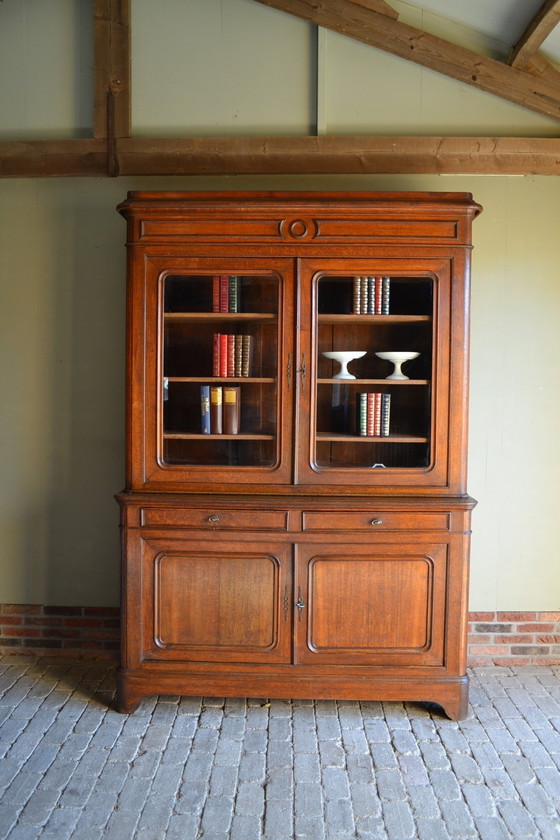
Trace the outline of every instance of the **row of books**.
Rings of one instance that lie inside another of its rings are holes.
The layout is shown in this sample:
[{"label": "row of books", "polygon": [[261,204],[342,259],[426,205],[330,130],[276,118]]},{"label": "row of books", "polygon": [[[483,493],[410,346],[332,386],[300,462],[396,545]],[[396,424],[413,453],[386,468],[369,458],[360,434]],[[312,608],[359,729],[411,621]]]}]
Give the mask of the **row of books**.
[{"label": "row of books", "polygon": [[353,286],[353,314],[389,314],[390,292],[390,277],[372,276],[355,276]]},{"label": "row of books", "polygon": [[213,337],[213,362],[212,375],[219,377],[248,377],[250,373],[250,367],[253,342],[253,335],[243,335],[215,333]]},{"label": "row of books", "polygon": [[239,433],[240,419],[240,386],[219,386],[201,385],[200,389],[201,401],[201,430],[203,434],[228,434],[235,435]]},{"label": "row of books", "polygon": [[385,437],[390,435],[390,417],[391,395],[387,393],[373,392],[363,392],[357,394],[357,433],[361,436],[380,436]]},{"label": "row of books", "polygon": [[213,295],[212,300],[213,312],[228,313],[226,312],[237,313],[239,310],[239,277],[235,275],[214,275],[212,291]]}]

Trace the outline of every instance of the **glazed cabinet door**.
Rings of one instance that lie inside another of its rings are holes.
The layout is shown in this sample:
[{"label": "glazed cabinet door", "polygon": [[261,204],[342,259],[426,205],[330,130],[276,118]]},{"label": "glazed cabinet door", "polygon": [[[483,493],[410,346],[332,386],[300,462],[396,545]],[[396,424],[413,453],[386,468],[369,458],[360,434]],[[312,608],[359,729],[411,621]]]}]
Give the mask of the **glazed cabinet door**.
[{"label": "glazed cabinet door", "polygon": [[302,664],[355,665],[419,665],[442,666],[444,661],[444,634],[448,557],[448,544],[419,541],[415,543],[338,546],[328,543],[299,548],[296,582],[297,596],[295,621],[297,662]]},{"label": "glazed cabinet door", "polygon": [[289,483],[292,476],[292,403],[287,375],[293,338],[293,260],[144,256],[142,271],[133,271],[129,297],[128,341],[131,347],[128,377],[129,476],[132,489],[179,490],[189,488]]},{"label": "glazed cabinet door", "polygon": [[131,554],[137,558],[130,566],[126,588],[127,614],[141,630],[140,638],[130,637],[127,642],[129,668],[143,661],[164,661],[240,663],[282,663],[290,661],[292,608],[291,601],[291,550],[289,546],[259,543],[211,542],[140,536],[132,536]]},{"label": "glazed cabinet door", "polygon": [[[460,333],[452,334],[451,307],[451,260],[434,259],[378,259],[301,261],[302,302],[309,302],[310,310],[301,312],[302,324],[309,318],[310,328],[301,332],[307,340],[301,351],[308,361],[310,383],[306,401],[300,401],[297,429],[303,439],[298,451],[298,483],[391,488],[447,488],[460,480],[462,466],[453,462],[448,443],[453,394],[461,393],[456,387],[464,373],[457,359],[454,366],[459,380],[451,384],[451,341],[462,341]],[[460,301],[464,288],[458,280],[452,291]]]}]

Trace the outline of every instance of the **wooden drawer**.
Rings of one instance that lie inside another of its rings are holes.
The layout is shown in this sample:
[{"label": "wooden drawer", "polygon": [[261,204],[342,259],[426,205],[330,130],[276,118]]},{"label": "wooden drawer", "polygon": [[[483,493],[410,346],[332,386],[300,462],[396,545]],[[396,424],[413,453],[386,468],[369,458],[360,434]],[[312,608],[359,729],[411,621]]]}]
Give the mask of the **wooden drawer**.
[{"label": "wooden drawer", "polygon": [[326,531],[353,530],[374,532],[390,530],[449,530],[449,516],[448,512],[382,511],[377,511],[373,508],[366,511],[303,511],[303,531],[313,530],[325,532]]},{"label": "wooden drawer", "polygon": [[286,531],[288,526],[288,511],[282,510],[272,510],[205,508],[175,508],[143,507],[140,512],[140,527],[172,527],[204,529],[253,530]]}]

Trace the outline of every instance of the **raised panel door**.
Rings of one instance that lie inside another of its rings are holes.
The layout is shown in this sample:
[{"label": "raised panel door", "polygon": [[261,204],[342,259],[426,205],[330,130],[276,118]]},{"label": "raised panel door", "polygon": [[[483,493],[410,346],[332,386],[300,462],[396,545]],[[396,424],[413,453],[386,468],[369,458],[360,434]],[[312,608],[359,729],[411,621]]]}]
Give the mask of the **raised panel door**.
[{"label": "raised panel door", "polygon": [[295,619],[297,643],[296,654],[298,663],[373,665],[444,665],[444,633],[448,546],[421,541],[413,544],[387,544],[334,546],[327,544],[300,548],[296,580],[298,596]]},{"label": "raised panel door", "polygon": [[261,662],[276,663],[289,662],[291,651],[291,552],[289,546],[257,543],[211,543],[152,538],[141,540],[142,588],[144,592],[142,654],[143,660],[173,660],[219,662]]}]

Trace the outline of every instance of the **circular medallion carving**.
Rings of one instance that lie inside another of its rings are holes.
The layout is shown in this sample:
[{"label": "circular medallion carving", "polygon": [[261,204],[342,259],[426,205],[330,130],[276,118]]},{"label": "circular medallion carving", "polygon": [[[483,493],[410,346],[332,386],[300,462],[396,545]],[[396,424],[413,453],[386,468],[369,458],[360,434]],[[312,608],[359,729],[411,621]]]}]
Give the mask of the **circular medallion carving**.
[{"label": "circular medallion carving", "polygon": [[298,218],[296,219],[286,219],[281,222],[280,227],[280,232],[283,238],[288,239],[303,240],[317,236],[317,226],[316,221]]}]

